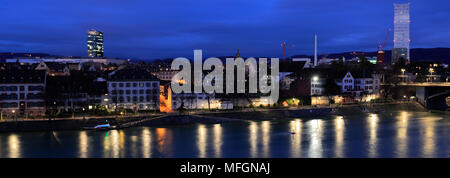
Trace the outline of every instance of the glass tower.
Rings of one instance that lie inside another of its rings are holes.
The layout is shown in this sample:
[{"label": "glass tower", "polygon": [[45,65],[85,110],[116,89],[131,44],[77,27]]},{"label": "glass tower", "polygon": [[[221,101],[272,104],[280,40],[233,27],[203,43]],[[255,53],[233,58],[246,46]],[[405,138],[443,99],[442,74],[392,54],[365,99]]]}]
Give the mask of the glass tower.
[{"label": "glass tower", "polygon": [[404,4],[395,4],[394,2],[394,47],[392,50],[392,62],[393,64],[397,62],[402,58],[408,63],[410,62],[410,3]]},{"label": "glass tower", "polygon": [[95,58],[102,58],[103,56],[104,51],[103,44],[103,32],[102,32],[95,30],[92,30],[88,31],[88,40],[87,44],[88,48],[88,57]]}]

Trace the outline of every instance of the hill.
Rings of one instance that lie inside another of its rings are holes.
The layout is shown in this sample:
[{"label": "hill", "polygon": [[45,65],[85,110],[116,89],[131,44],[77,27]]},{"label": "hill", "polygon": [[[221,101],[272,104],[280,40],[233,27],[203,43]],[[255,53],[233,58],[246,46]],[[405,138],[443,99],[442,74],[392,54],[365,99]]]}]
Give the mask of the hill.
[{"label": "hill", "polygon": [[[415,48],[410,50],[411,61],[437,61],[445,63],[450,63],[450,48]],[[349,59],[353,58],[352,52],[345,52],[343,53],[339,53],[327,54],[328,59],[329,58],[339,58],[343,56],[347,59]],[[390,62],[392,52],[390,51],[392,50],[387,50],[386,52],[385,50],[386,57],[385,55],[386,62]],[[363,52],[367,58],[368,57],[376,56],[377,52],[376,51],[374,52]],[[312,59],[313,57],[314,56],[306,55],[295,55],[291,57],[294,58],[303,58],[307,57]],[[321,57],[323,56],[319,56],[319,60]]]}]

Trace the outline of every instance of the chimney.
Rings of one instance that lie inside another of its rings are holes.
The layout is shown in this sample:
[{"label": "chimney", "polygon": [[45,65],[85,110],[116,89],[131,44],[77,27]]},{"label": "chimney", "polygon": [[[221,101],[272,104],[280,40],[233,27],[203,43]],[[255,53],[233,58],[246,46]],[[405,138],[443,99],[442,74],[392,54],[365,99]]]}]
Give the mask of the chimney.
[{"label": "chimney", "polygon": [[314,67],[318,66],[317,65],[317,34],[315,34],[314,39]]}]

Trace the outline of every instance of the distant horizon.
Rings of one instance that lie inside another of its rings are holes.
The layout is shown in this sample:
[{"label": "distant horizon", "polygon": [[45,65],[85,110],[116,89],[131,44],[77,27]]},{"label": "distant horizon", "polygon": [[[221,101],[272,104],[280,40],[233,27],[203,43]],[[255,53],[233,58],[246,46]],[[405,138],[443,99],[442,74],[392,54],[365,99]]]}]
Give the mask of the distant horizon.
[{"label": "distant horizon", "polygon": [[[55,54],[44,52],[13,52],[7,51],[9,52],[3,51],[5,52],[0,52],[0,54],[14,53],[17,54],[43,54],[48,55],[54,57],[65,57],[84,58],[91,58],[87,56],[64,55]],[[174,59],[178,57],[185,57],[189,59],[193,55],[193,50],[195,49],[192,49],[192,55],[190,56],[165,57],[157,58],[145,58],[141,59],[133,58],[125,58],[110,56],[105,56],[105,58],[116,59],[129,59],[139,61],[150,61],[159,60],[170,59]],[[340,52],[330,53],[329,54],[325,53],[325,55],[333,55],[344,54],[354,52],[371,53],[375,53],[378,51],[376,50],[372,51],[344,51]],[[261,55],[255,56],[247,56],[242,54],[241,49],[240,52],[241,56],[246,58],[251,57],[263,57],[278,58],[282,59],[283,57],[281,53],[281,56],[265,56]],[[235,52],[227,55],[209,56],[203,56],[204,59],[211,57],[224,57],[233,56],[235,55],[237,51],[233,51]],[[431,47],[427,48],[411,48],[411,50],[422,49],[450,49],[450,47]],[[313,54],[296,54],[292,55],[286,56],[287,58],[291,58],[295,56],[305,56],[312,57],[315,55]],[[321,58],[322,54],[323,53],[318,53],[318,57]],[[390,51],[393,49],[387,49],[383,51]],[[375,56],[365,56],[368,57],[377,57]]]}]

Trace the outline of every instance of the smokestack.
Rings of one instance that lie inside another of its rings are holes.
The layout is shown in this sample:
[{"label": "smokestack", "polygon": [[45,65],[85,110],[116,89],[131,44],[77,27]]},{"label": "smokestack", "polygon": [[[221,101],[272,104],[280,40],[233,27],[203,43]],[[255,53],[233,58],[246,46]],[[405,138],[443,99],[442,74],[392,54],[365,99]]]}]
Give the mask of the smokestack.
[{"label": "smokestack", "polygon": [[315,37],[314,42],[314,67],[318,66],[317,65],[317,34],[315,34],[314,39]]}]

